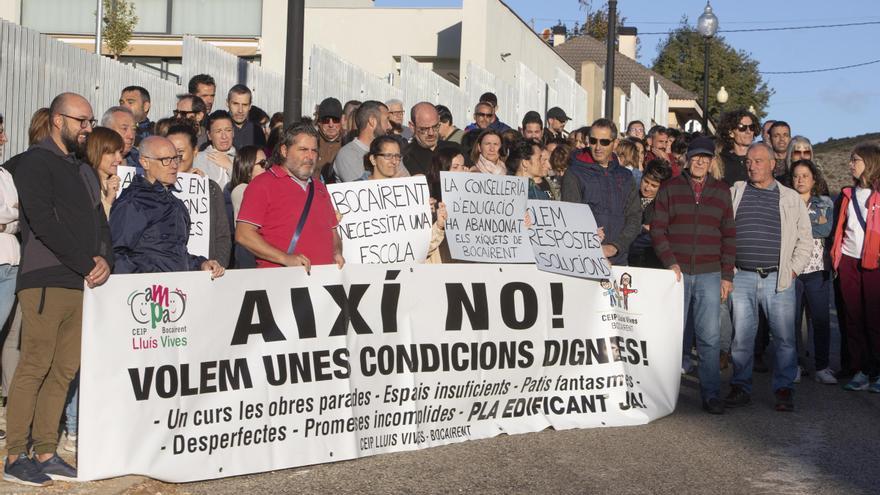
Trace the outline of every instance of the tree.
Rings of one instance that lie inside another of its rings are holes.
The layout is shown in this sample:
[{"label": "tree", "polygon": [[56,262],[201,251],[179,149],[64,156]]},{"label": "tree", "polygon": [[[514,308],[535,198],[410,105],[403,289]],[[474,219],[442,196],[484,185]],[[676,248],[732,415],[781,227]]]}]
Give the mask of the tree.
[{"label": "tree", "polygon": [[[765,109],[774,92],[763,79],[758,70],[758,64],[747,52],[735,49],[726,43],[723,37],[717,35],[709,41],[710,66],[709,71],[709,104],[710,108],[719,106],[714,97],[722,85],[729,94],[729,99],[720,110],[755,107],[758,118],[763,119],[766,115]],[[653,70],[666,77],[684,88],[696,93],[700,97],[698,101],[702,101],[704,74],[704,58],[705,42],[701,35],[692,27],[688,25],[686,16],[679,27],[658,44],[658,55],[653,64]]]},{"label": "tree", "polygon": [[[588,35],[600,41],[605,41],[608,35],[609,13],[609,8],[606,1],[600,9],[592,10],[592,0],[578,0],[582,9],[587,10],[587,16],[583,25],[576,24],[573,32],[577,35]],[[618,11],[618,15],[616,24],[618,28],[624,26],[627,18]],[[640,49],[640,43],[637,38],[636,55],[638,56]]]},{"label": "tree", "polygon": [[135,27],[138,21],[133,2],[126,0],[103,0],[104,17],[102,24],[102,36],[105,44],[112,55],[116,59],[127,50]]}]

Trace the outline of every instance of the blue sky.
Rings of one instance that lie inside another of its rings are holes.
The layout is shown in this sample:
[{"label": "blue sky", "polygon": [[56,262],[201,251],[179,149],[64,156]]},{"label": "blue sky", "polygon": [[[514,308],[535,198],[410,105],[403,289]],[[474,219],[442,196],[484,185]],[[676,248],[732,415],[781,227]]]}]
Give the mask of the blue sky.
[{"label": "blue sky", "polygon": [[[796,75],[765,75],[765,79],[776,92],[769,103],[768,118],[785,120],[792,124],[792,133],[805,135],[815,143],[831,137],[846,137],[880,130],[880,63],[869,66],[825,73]],[[850,65],[880,59],[880,53],[877,49],[880,24],[839,28],[758,33],[722,33],[729,45],[752,54],[762,71],[797,71]],[[880,21],[880,1],[876,0],[738,0],[714,0],[712,4],[722,30],[816,25]],[[618,0],[618,11],[627,18],[627,25],[638,27],[639,33],[664,32],[677,26],[682,15],[687,15],[693,24],[705,6],[705,0],[679,0],[660,2],[653,0]],[[538,32],[562,19],[569,26],[586,15],[576,0],[504,0],[526,23],[533,21]],[[462,0],[375,0],[376,6],[439,7],[460,6]],[[657,44],[665,36],[641,35],[641,55],[639,62],[650,67],[657,53]],[[594,9],[601,7],[605,0],[593,0]]]}]

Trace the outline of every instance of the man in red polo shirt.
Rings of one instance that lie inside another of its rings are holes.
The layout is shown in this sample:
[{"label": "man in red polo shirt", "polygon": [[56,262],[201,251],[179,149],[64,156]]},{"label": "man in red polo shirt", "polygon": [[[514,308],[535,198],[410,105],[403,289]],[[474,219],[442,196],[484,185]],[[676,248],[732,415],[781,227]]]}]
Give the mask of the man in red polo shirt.
[{"label": "man in red polo shirt", "polygon": [[[282,162],[271,167],[266,173],[258,175],[247,186],[237,220],[235,236],[237,242],[255,255],[258,267],[303,266],[310,272],[310,266],[335,263],[341,268],[344,264],[341,240],[336,228],[338,222],[329,194],[324,184],[312,178],[317,161],[318,147],[318,133],[312,126],[296,125],[285,131],[284,141],[278,147]],[[314,189],[312,202],[304,224],[292,253],[288,251],[304,210],[310,188]]]}]

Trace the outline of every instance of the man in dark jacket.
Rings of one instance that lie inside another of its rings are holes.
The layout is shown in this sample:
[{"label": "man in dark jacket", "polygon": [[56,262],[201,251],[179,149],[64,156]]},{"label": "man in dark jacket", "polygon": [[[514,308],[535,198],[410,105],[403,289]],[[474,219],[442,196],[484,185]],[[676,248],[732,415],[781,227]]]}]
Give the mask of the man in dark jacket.
[{"label": "man in dark jacket", "polygon": [[251,145],[262,147],[266,146],[266,137],[261,127],[249,119],[249,114],[252,107],[252,91],[245,85],[238,84],[229,89],[227,100],[227,107],[232,118],[234,135],[233,140],[233,147],[236,149],[246,146]]},{"label": "man in dark jacket", "polygon": [[[8,456],[5,465],[4,478],[9,481],[32,485],[47,485],[54,479],[71,479],[76,477],[76,470],[56,455],[58,426],[70,383],[80,365],[81,326],[84,282],[90,289],[103,284],[110,275],[112,259],[109,231],[101,203],[98,179],[91,167],[76,158],[74,153],[80,151],[95,122],[92,108],[86,99],[77,94],[63,93],[53,100],[50,107],[50,135],[20,156],[14,179],[20,200],[20,226],[22,234],[22,253],[17,286],[23,324],[20,360],[8,395],[7,436]],[[35,454],[33,460],[27,456],[29,430]]]},{"label": "man in dark jacket", "polygon": [[[700,358],[698,370],[704,410],[713,414],[723,414],[724,405],[720,398],[720,306],[733,289],[734,264],[736,255],[736,228],[729,189],[723,181],[717,180],[708,173],[715,151],[714,143],[708,137],[696,138],[690,145],[687,154],[689,166],[680,176],[670,179],[661,187],[654,204],[654,216],[650,230],[655,251],[665,267],[674,271],[679,282],[683,277],[685,299],[684,314],[691,319],[697,338],[697,347]],[[684,347],[689,359],[692,336],[687,336]]]},{"label": "man in dark jacket", "polygon": [[571,164],[563,177],[561,196],[563,201],[586,204],[590,206],[598,226],[604,229],[603,253],[613,265],[627,265],[627,256],[629,247],[641,230],[641,211],[635,182],[630,171],[619,165],[613,153],[617,134],[616,124],[606,119],[598,119],[591,126],[589,141],[590,147],[572,156]]},{"label": "man in dark jacket", "polygon": [[215,260],[208,260],[203,257],[189,254],[187,247],[190,230],[190,216],[184,203],[173,195],[173,189],[176,185],[180,156],[171,141],[164,137],[150,136],[141,143],[141,163],[145,175],[135,177],[130,185],[113,204],[109,220],[111,228],[113,248],[116,260],[115,273],[144,273],[203,270],[211,272],[212,279],[223,275],[225,269]]}]

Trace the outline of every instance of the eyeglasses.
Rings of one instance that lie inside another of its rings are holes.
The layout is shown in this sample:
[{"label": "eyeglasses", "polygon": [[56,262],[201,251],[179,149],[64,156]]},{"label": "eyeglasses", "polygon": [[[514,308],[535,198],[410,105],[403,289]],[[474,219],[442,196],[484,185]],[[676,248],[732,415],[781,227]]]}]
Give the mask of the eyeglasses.
[{"label": "eyeglasses", "polygon": [[90,127],[94,128],[97,124],[97,120],[93,118],[81,118],[61,113],[59,114],[65,117],[78,121],[81,129],[85,129],[86,127]]},{"label": "eyeglasses", "polygon": [[756,132],[753,125],[741,124],[740,124],[735,127],[735,129],[740,132],[745,132],[749,131],[753,133],[753,134]]},{"label": "eyeglasses", "polygon": [[604,147],[610,146],[613,141],[612,139],[599,139],[592,137],[589,138],[589,143],[592,145],[599,144]]},{"label": "eyeglasses", "polygon": [[168,167],[173,164],[179,164],[182,159],[182,155],[178,155],[170,157],[152,157],[143,155],[144,158],[155,160],[160,162],[164,167]]},{"label": "eyeglasses", "polygon": [[174,110],[172,114],[176,117],[183,117],[185,118],[191,115],[198,113],[194,111]]},{"label": "eyeglasses", "polygon": [[707,156],[699,156],[699,155],[691,158],[691,163],[694,164],[707,165],[711,164],[712,158]]},{"label": "eyeglasses", "polygon": [[389,153],[378,153],[374,156],[378,156],[390,161],[400,161],[402,157],[402,155],[401,154]]},{"label": "eyeglasses", "polygon": [[490,118],[494,117],[494,113],[487,113],[475,112],[474,114],[475,118]]},{"label": "eyeglasses", "polygon": [[416,132],[419,134],[424,135],[429,134],[432,130],[434,134],[438,133],[440,128],[440,124],[439,123],[433,126],[423,127],[416,127]]},{"label": "eyeglasses", "polygon": [[341,122],[340,118],[328,116],[326,116],[320,119],[320,123],[326,125],[334,124],[338,124]]}]

